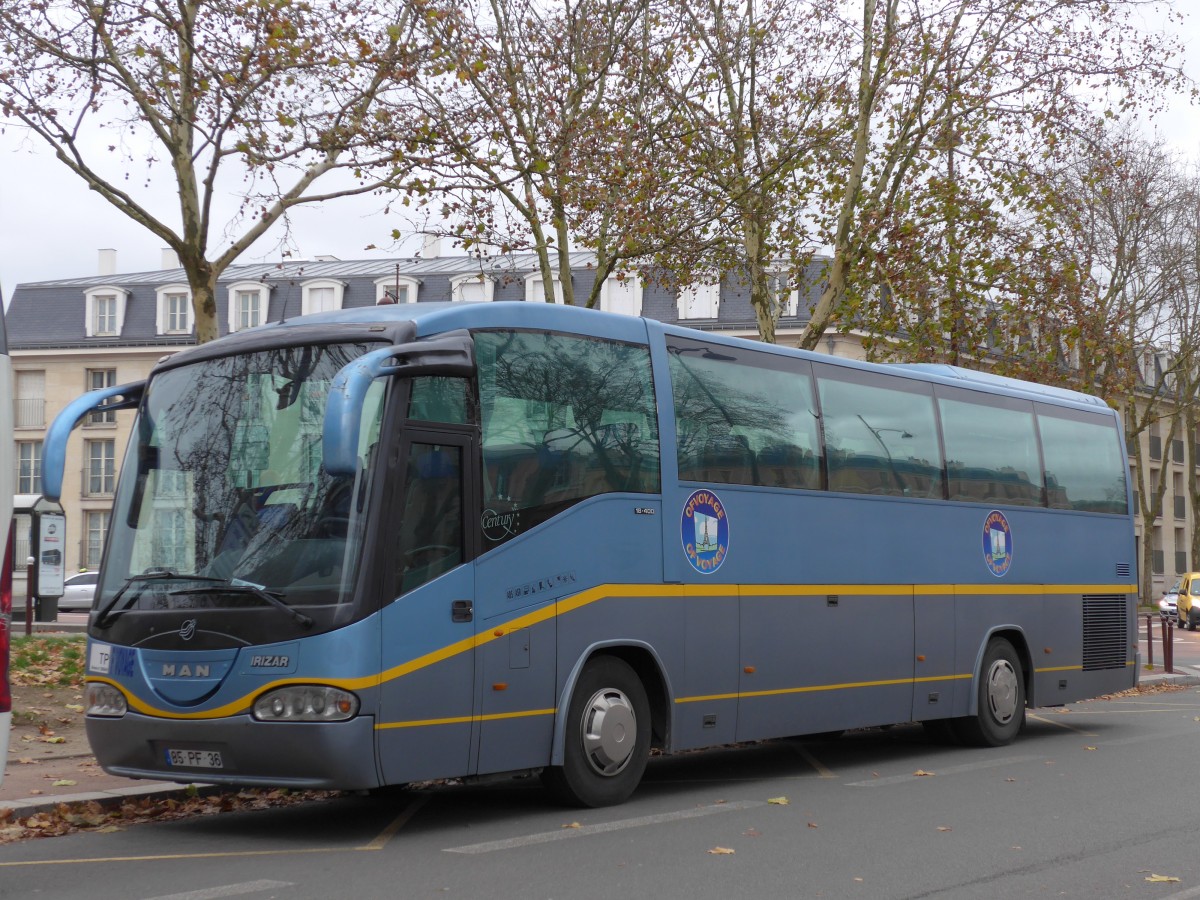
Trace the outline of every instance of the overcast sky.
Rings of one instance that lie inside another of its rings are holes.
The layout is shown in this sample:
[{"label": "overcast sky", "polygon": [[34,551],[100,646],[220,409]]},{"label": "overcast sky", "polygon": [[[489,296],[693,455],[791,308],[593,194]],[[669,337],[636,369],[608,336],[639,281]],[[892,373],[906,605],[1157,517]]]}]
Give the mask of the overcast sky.
[{"label": "overcast sky", "polygon": [[[17,284],[98,274],[98,250],[108,247],[117,251],[117,273],[131,273],[161,268],[163,242],[116,211],[19,130],[9,127],[0,137],[0,282],[6,302]],[[391,242],[391,229],[409,230],[412,226],[396,215],[382,215],[383,200],[379,198],[342,199],[324,207],[300,208],[293,213],[294,254],[298,259],[330,254],[341,259],[383,258],[416,251],[420,242],[414,239],[397,248]],[[1151,124],[1179,151],[1200,162],[1200,109],[1179,99]],[[1200,83],[1200,11],[1191,11],[1183,38],[1187,46],[1187,70]],[[239,262],[278,261],[281,257],[278,228],[240,257]],[[164,211],[173,208],[169,183],[157,184]],[[366,251],[371,244],[382,249]]]}]

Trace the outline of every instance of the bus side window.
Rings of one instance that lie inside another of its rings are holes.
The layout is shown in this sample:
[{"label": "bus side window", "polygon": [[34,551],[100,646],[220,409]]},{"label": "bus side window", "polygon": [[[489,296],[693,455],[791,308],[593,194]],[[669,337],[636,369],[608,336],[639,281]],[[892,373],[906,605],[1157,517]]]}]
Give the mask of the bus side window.
[{"label": "bus side window", "polygon": [[677,460],[680,480],[812,489],[820,489],[819,446],[816,411],[808,362],[677,337],[671,339],[668,346],[677,435]]}]

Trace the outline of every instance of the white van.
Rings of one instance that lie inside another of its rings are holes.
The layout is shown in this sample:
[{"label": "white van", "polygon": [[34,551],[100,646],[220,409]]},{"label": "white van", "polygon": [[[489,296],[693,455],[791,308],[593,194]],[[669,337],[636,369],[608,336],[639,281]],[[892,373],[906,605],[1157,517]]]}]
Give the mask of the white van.
[{"label": "white van", "polygon": [[13,557],[12,512],[14,479],[13,406],[12,398],[13,378],[4,322],[3,297],[0,292],[0,545],[3,549],[2,565],[0,569],[0,782],[2,784],[7,757],[11,725],[11,689],[9,679],[10,644],[12,629],[12,593]]}]

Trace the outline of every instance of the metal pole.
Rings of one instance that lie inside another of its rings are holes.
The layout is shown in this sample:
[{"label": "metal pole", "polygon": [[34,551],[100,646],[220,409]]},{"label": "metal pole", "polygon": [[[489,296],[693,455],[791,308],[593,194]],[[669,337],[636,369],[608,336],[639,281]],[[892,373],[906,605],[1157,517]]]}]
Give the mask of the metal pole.
[{"label": "metal pole", "polygon": [[1164,643],[1163,647],[1164,659],[1164,666],[1166,674],[1174,674],[1173,665],[1173,639],[1174,623],[1169,620],[1164,620]]},{"label": "metal pole", "polygon": [[1152,614],[1146,614],[1147,640],[1147,666],[1153,669],[1153,629],[1152,631],[1153,618]]},{"label": "metal pole", "polygon": [[27,560],[26,574],[27,584],[25,610],[25,633],[28,637],[32,632],[34,585],[35,572],[34,571],[34,558],[30,556]]}]

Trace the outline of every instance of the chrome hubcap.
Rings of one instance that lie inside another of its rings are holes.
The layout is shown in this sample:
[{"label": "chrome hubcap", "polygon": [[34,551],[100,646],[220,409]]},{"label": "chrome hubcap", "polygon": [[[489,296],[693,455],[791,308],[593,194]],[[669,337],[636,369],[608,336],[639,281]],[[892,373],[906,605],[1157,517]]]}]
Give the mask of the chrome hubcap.
[{"label": "chrome hubcap", "polygon": [[600,775],[612,776],[621,772],[631,759],[636,741],[637,729],[636,715],[629,699],[619,690],[607,687],[594,694],[585,708],[581,723],[581,737],[586,758],[593,769]]},{"label": "chrome hubcap", "polygon": [[987,700],[992,714],[996,721],[1003,725],[1011,721],[1018,711],[1018,676],[1009,661],[1001,659],[994,662],[988,671],[986,684]]}]

